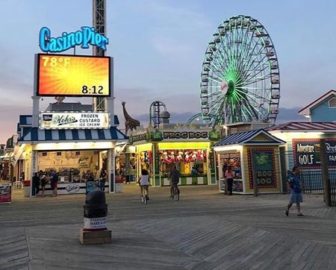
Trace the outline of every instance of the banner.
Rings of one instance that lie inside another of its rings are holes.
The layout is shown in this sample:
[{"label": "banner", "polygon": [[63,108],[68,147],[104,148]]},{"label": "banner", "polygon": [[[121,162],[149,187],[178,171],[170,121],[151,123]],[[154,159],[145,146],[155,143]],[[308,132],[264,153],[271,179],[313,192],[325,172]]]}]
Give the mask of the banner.
[{"label": "banner", "polygon": [[[320,153],[320,139],[299,139],[297,140],[293,140],[293,152],[295,160],[295,164],[299,165],[301,167],[317,167],[321,166]],[[336,167],[336,140],[332,138],[326,138],[325,143],[327,155],[328,167]]]},{"label": "banner", "polygon": [[11,185],[7,184],[3,184],[1,185],[0,186],[0,203],[7,203],[11,202]]},{"label": "banner", "polygon": [[92,113],[94,112],[76,113],[72,112],[66,113],[40,113],[40,128],[43,129],[101,129],[105,129],[109,128],[109,113]]},{"label": "banner", "polygon": [[[251,156],[252,167],[250,173],[253,177],[256,177],[256,182],[258,187],[276,187],[276,178],[274,166],[274,162],[273,158],[274,158],[273,150],[253,149],[250,154]],[[253,179],[251,179],[250,182],[250,187],[252,190],[253,186]]]}]

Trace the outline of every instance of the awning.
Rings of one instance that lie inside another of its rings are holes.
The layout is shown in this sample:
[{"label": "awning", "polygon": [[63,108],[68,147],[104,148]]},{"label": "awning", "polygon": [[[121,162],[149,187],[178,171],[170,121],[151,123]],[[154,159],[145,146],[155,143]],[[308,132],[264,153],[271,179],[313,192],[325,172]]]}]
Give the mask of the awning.
[{"label": "awning", "polygon": [[3,157],[2,155],[3,159],[4,160],[11,160],[12,156],[13,156],[13,152],[10,152],[6,153]]},{"label": "awning", "polygon": [[128,140],[128,137],[115,127],[112,127],[108,129],[76,129],[58,130],[40,129],[36,127],[22,127],[22,136],[19,136],[18,143],[33,142],[49,142],[84,141],[119,141]]},{"label": "awning", "polygon": [[15,166],[17,162],[21,157],[22,153],[24,152],[25,146],[24,144],[20,145],[16,145],[14,149],[13,154],[11,158],[11,162],[13,166]]}]

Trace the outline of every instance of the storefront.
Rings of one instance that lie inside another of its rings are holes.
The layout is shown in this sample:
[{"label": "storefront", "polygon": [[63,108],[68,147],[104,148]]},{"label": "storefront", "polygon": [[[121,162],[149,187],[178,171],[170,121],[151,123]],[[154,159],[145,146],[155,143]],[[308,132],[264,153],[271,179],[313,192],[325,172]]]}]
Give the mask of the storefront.
[{"label": "storefront", "polygon": [[283,181],[285,183],[287,170],[291,170],[294,165],[299,166],[302,179],[305,181],[305,189],[315,191],[323,191],[320,151],[321,138],[325,140],[327,154],[329,174],[331,178],[336,178],[336,123],[332,122],[289,122],[268,128],[268,132],[286,142],[286,143],[280,150],[284,166]]},{"label": "storefront", "polygon": [[256,184],[258,193],[273,193],[282,191],[280,162],[279,155],[279,146],[285,143],[262,129],[258,129],[234,134],[227,136],[214,145],[218,175],[219,190],[224,193],[226,182],[224,178],[224,171],[230,166],[234,172],[233,193],[246,194],[254,193]]},{"label": "storefront", "polygon": [[[24,172],[28,175],[33,175],[34,171],[47,176],[50,176],[52,172],[56,172],[58,176],[58,194],[86,193],[86,184],[89,178],[99,181],[101,170],[109,171],[105,185],[105,191],[113,192],[115,190],[114,183],[114,164],[116,148],[127,143],[126,138],[124,134],[114,127],[103,130],[81,130],[77,129],[67,130],[47,130],[31,127],[26,127],[21,131],[24,135],[18,138],[18,143],[23,150],[19,158],[23,160],[24,168]],[[51,194],[50,182],[47,182],[45,194]],[[32,189],[30,195],[35,195]]]},{"label": "storefront", "polygon": [[[30,185],[30,195],[35,195],[31,179],[35,173],[46,177],[47,181],[51,179],[58,180],[58,194],[86,193],[89,181],[92,187],[94,180],[103,179],[98,185],[102,190],[104,181],[106,189],[111,192],[115,191],[115,156],[121,146],[127,143],[127,136],[117,129],[119,123],[114,113],[113,58],[104,55],[108,42],[108,38],[89,27],[82,27],[75,35],[81,37],[79,42],[71,42],[65,46],[56,46],[52,41],[67,38],[64,34],[57,38],[51,37],[51,31],[47,26],[40,29],[39,45],[43,53],[35,54],[35,68],[34,85],[32,99],[32,114],[20,116],[18,127],[18,139],[14,151],[14,158],[13,162],[24,179],[24,186]],[[100,49],[99,55],[81,55],[65,54],[67,50],[72,49],[80,45],[88,50],[89,44]],[[91,98],[93,104],[82,104],[78,102],[62,102],[67,97],[82,99]],[[40,108],[40,101],[52,97],[58,102],[51,103],[47,108]],[[82,38],[89,33],[93,34],[100,39],[88,44],[88,39]],[[47,182],[45,195],[51,192],[49,182]]]},{"label": "storefront", "polygon": [[174,129],[170,130],[166,129],[150,131],[134,134],[130,136],[130,145],[127,150],[129,158],[128,159],[129,163],[126,166],[126,171],[133,174],[135,178],[139,177],[141,169],[145,168],[149,170],[151,176],[152,185],[157,186],[165,186],[170,184],[169,175],[172,166],[176,166],[181,175],[180,181],[180,185],[208,185],[215,184],[215,172],[213,158],[213,153],[211,150],[213,143],[219,137],[217,133],[208,129]]}]

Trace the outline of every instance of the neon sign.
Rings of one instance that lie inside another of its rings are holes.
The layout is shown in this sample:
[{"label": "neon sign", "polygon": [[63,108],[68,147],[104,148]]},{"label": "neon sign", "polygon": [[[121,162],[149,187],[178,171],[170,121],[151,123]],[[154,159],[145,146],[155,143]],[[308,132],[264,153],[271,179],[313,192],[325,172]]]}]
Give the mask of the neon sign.
[{"label": "neon sign", "polygon": [[62,33],[62,36],[58,37],[51,37],[51,33],[50,29],[46,27],[42,27],[40,30],[39,39],[39,45],[40,49],[44,52],[61,52],[69,49],[76,46],[81,45],[81,48],[86,49],[91,45],[96,46],[106,51],[106,46],[109,42],[108,38],[99,33],[97,33],[93,27],[84,26],[80,28],[82,29],[75,32],[68,33],[66,32]]}]

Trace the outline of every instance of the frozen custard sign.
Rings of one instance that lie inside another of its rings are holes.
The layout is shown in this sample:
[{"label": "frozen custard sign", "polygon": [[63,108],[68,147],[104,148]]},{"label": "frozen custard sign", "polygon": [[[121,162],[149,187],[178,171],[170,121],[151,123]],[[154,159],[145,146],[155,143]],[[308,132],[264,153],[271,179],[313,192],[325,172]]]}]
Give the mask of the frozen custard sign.
[{"label": "frozen custard sign", "polygon": [[77,129],[103,129],[109,127],[109,113],[42,113],[40,116],[40,127],[43,129],[64,129],[68,128]]},{"label": "frozen custard sign", "polygon": [[81,46],[81,48],[85,49],[89,48],[89,45],[96,46],[102,49],[102,50],[106,50],[106,46],[109,42],[108,38],[101,34],[95,31],[94,27],[83,26],[80,31],[72,32],[68,33],[64,31],[61,36],[57,37],[52,37],[51,30],[47,27],[41,27],[39,35],[39,43],[40,49],[44,52],[62,52],[67,50],[76,46]]}]

